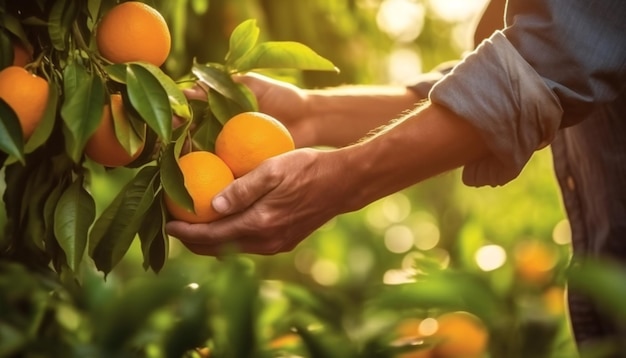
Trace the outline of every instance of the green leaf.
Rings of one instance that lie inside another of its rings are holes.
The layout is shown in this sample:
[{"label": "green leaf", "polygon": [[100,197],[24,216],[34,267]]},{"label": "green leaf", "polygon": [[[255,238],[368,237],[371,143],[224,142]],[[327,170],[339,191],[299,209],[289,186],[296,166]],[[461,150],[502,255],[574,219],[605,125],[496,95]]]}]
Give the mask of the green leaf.
[{"label": "green leaf", "polygon": [[43,118],[27,142],[25,148],[25,153],[30,153],[45,143],[51,135],[55,125],[57,116],[57,109],[59,98],[59,93],[58,88],[55,84],[49,83],[49,91],[47,103]]},{"label": "green leaf", "polygon": [[153,271],[158,273],[164,266],[167,258],[169,254],[169,237],[166,232],[165,228],[165,224],[167,219],[167,214],[166,209],[164,205],[160,205],[160,216],[161,226],[159,231],[157,235],[154,239],[150,247],[149,256],[149,266]]},{"label": "green leaf", "polygon": [[190,212],[194,212],[194,205],[193,200],[189,194],[184,184],[184,178],[177,161],[176,149],[174,144],[169,144],[166,148],[161,158],[161,168],[160,170],[161,182],[166,193],[172,200]]},{"label": "green leaf", "polygon": [[155,197],[154,184],[158,170],[155,166],[148,166],[141,169],[131,181],[124,186],[120,192],[95,222],[90,233],[89,252],[95,263],[97,268],[107,274],[116,266],[126,253],[140,228]]},{"label": "green leaf", "polygon": [[172,126],[172,111],[167,93],[159,81],[150,71],[146,70],[143,66],[134,63],[128,65],[126,74],[129,98],[132,105],[143,119],[157,134],[163,142],[167,143],[171,140]]},{"label": "green leaf", "polygon": [[[148,220],[144,220],[141,225],[138,231],[138,235],[141,243],[141,249],[143,257],[143,268],[146,270],[151,267],[152,257],[152,247],[156,240],[162,240],[165,229],[165,221],[162,212],[162,208],[163,204],[162,199],[162,192],[160,188],[155,195],[155,199],[145,215],[152,219]],[[158,247],[158,243],[154,245]],[[160,254],[159,257],[164,255]]]},{"label": "green leaf", "polygon": [[23,135],[21,125],[17,116],[8,104],[0,97],[0,150],[19,159],[24,164],[23,139]]},{"label": "green leaf", "polygon": [[126,78],[127,64],[123,63],[119,64],[113,64],[105,66],[104,69],[106,73],[109,77],[112,80],[119,83],[126,84]]},{"label": "green leaf", "polygon": [[28,43],[28,37],[24,29],[20,20],[11,14],[7,13],[2,13],[2,27],[6,29],[10,33],[19,39],[23,43]]},{"label": "green leaf", "polygon": [[0,31],[0,70],[12,65],[14,57],[13,45],[11,39],[8,34],[4,31]]},{"label": "green leaf", "polygon": [[229,50],[225,58],[227,67],[233,64],[254,47],[258,41],[260,30],[256,24],[256,19],[251,19],[243,22],[236,27],[231,34],[229,41]]},{"label": "green leaf", "polygon": [[[187,119],[191,119],[191,113],[189,104],[187,99],[183,92],[172,78],[167,75],[158,67],[145,62],[133,62],[129,64],[134,64],[143,68],[152,74],[156,78],[167,94],[173,113],[182,118]],[[105,70],[110,79],[118,83],[127,84],[127,70],[128,64],[113,64],[105,67]]]},{"label": "green leaf", "polygon": [[105,88],[100,76],[90,74],[83,65],[73,62],[64,69],[64,100],[61,110],[61,115],[65,124],[66,136],[66,147],[69,155],[76,163],[80,160],[86,143],[90,137],[96,130],[101,120],[105,103]]},{"label": "green leaf", "polygon": [[197,149],[214,152],[216,138],[223,126],[215,116],[210,112],[206,102],[204,101],[195,100],[190,102],[194,115],[194,121],[196,124],[192,139],[194,145]]},{"label": "green leaf", "polygon": [[[242,104],[235,102],[219,93],[213,90],[210,90],[208,96],[208,105],[214,116],[223,126],[231,118],[239,113],[256,110],[256,105],[251,102],[247,102]],[[239,88],[243,93],[247,88]],[[246,86],[240,85],[244,87]]]},{"label": "green leaf", "polygon": [[191,120],[191,113],[188,101],[185,95],[172,78],[167,75],[158,67],[148,63],[141,62],[136,64],[142,67],[148,71],[158,80],[168,96],[172,110],[173,110],[174,114],[187,120]]},{"label": "green leaf", "polygon": [[69,35],[71,31],[72,22],[78,13],[77,2],[64,0],[60,0],[55,2],[51,9],[48,22],[49,22],[48,30],[50,38],[55,49],[59,51],[65,51]]},{"label": "green leaf", "polygon": [[237,61],[236,61],[233,67],[239,73],[251,71],[257,69],[290,69],[309,70],[330,71],[339,72],[338,68],[330,61],[321,56],[305,45],[297,42],[283,41],[271,41],[259,44]]},{"label": "green leaf", "polygon": [[203,83],[220,94],[236,103],[244,108],[248,108],[252,109],[256,107],[255,101],[251,103],[248,94],[241,89],[246,86],[239,85],[235,82],[225,68],[217,64],[208,64],[202,65],[194,63],[192,70],[193,74]]},{"label": "green leaf", "polygon": [[54,232],[58,242],[65,253],[68,265],[75,273],[78,268],[82,260],[83,254],[87,245],[89,227],[91,226],[95,216],[95,203],[92,197],[83,187],[83,179],[79,178],[72,183],[62,194],[56,206],[54,214]]},{"label": "green leaf", "polygon": [[137,131],[132,121],[133,117],[123,106],[110,106],[114,127],[115,134],[117,139],[124,149],[131,155],[136,153],[144,144],[146,133],[146,127],[142,121],[139,125],[140,129]]}]

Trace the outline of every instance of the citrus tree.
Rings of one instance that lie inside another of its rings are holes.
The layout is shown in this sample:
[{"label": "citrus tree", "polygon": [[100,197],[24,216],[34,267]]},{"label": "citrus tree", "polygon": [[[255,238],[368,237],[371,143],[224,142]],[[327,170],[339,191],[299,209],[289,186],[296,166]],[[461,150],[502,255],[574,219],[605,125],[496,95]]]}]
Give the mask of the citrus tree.
[{"label": "citrus tree", "polygon": [[[164,197],[181,211],[193,211],[193,201],[186,189],[178,161],[185,142],[193,144],[194,150],[214,152],[214,142],[223,125],[237,113],[257,111],[254,96],[243,86],[233,81],[232,75],[262,68],[289,68],[336,71],[334,65],[304,45],[293,42],[258,42],[259,29],[254,20],[246,21],[235,28],[230,39],[230,47],[222,63],[196,63],[185,81],[177,82],[160,69],[171,49],[171,38],[167,23],[158,11],[145,3],[131,1],[117,4],[113,1],[65,1],[2,2],[2,64],[0,96],[2,127],[2,158],[5,175],[6,233],[1,240],[4,256],[41,267],[51,265],[59,275],[77,273],[84,257],[92,258],[98,269],[107,273],[118,263],[136,237],[141,241],[145,267],[159,272],[167,258],[167,236],[164,232],[164,224],[168,218]],[[95,174],[120,167],[135,168],[131,177],[103,209],[95,205],[102,195],[90,185],[90,178]],[[196,80],[201,80],[207,90],[208,107],[204,102],[190,103],[181,90]]]}]

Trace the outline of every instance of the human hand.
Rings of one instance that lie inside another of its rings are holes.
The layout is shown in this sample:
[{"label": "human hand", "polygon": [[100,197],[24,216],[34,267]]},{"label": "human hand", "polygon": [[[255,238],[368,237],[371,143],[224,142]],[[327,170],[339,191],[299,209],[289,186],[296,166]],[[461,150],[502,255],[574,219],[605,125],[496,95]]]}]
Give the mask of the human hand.
[{"label": "human hand", "polygon": [[343,212],[347,203],[348,188],[342,187],[346,184],[339,176],[345,172],[337,163],[333,152],[310,149],[299,149],[266,160],[253,171],[237,179],[213,200],[213,206],[218,211],[228,216],[208,224],[191,224],[179,221],[171,221],[166,225],[167,232],[178,239],[195,254],[219,256],[231,245],[239,252],[267,255],[290,251],[311,233],[333,217]]}]

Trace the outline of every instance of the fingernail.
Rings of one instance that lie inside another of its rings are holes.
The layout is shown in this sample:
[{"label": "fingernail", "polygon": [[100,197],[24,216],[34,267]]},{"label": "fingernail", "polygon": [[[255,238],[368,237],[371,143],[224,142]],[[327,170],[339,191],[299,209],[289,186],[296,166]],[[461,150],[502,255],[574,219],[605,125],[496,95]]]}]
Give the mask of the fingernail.
[{"label": "fingernail", "polygon": [[220,213],[225,213],[229,210],[230,204],[226,198],[222,196],[218,196],[213,199],[212,203],[213,209]]}]

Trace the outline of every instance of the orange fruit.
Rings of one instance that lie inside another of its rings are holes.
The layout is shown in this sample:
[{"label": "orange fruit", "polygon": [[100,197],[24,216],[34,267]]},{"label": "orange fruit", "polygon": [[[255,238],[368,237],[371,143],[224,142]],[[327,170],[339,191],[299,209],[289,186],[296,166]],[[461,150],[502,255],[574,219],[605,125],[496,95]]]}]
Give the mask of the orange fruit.
[{"label": "orange fruit", "polygon": [[479,318],[470,313],[461,311],[442,314],[437,319],[438,326],[436,331],[433,335],[433,339],[440,341],[433,349],[435,358],[483,358],[488,348],[488,341],[489,335],[487,330]]},{"label": "orange fruit", "polygon": [[136,61],[144,61],[160,67],[168,57],[171,46],[171,37],[169,29],[162,15],[155,9],[143,3],[136,1],[128,1],[115,6],[103,16],[97,26],[96,33],[96,43],[101,56],[114,63],[120,63]]},{"label": "orange fruit", "polygon": [[538,285],[547,284],[553,277],[553,270],[557,262],[558,256],[556,250],[544,242],[537,240],[527,240],[519,243],[514,250],[514,266],[517,274],[520,279],[527,283]]},{"label": "orange fruit", "polygon": [[214,154],[206,151],[195,151],[181,156],[179,160],[179,166],[184,178],[184,185],[193,200],[195,213],[186,210],[166,194],[165,197],[165,203],[169,213],[177,220],[193,223],[206,223],[217,219],[222,216],[214,210],[211,203],[213,197],[228,185],[234,180],[233,174],[226,164],[218,157]]},{"label": "orange fruit", "polygon": [[276,119],[266,114],[258,112],[245,112],[234,116],[228,120],[216,138],[215,147],[215,152],[231,169],[235,177],[241,177],[256,167],[262,162],[269,158],[294,149],[295,147],[293,139],[284,125]]},{"label": "orange fruit", "polygon": [[10,66],[0,71],[0,96],[13,110],[16,114],[22,127],[23,136],[24,140],[28,140],[38,125],[44,115],[48,99],[49,87],[46,80],[34,74],[19,66]]},{"label": "orange fruit", "polygon": [[23,67],[32,61],[32,51],[29,51],[26,46],[21,43],[17,41],[13,41],[13,48],[14,54],[13,65],[16,66]]},{"label": "orange fruit", "polygon": [[129,153],[119,141],[115,132],[115,121],[122,122],[127,125],[128,119],[124,110],[122,95],[113,93],[110,97],[110,104],[105,105],[99,126],[89,139],[86,144],[84,151],[87,156],[95,162],[108,167],[118,167],[128,165],[140,155],[143,149],[145,142],[133,153]]}]

